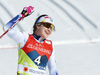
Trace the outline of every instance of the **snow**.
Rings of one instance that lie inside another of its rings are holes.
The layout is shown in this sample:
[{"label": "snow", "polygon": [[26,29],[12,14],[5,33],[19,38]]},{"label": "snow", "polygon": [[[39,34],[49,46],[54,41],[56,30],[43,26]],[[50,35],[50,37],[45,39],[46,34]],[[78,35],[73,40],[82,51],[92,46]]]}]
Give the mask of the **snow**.
[{"label": "snow", "polygon": [[[15,29],[22,30],[29,33],[32,33],[32,27],[34,23],[35,20],[39,14],[46,14],[50,15],[53,19],[56,27],[56,31],[52,33],[52,35],[47,39],[51,39],[55,45],[56,55],[57,68],[58,68],[59,75],[99,75],[100,73],[100,49],[100,14],[99,16],[100,10],[99,11],[100,4],[99,6],[100,1],[98,0],[0,0],[0,36],[3,32],[2,29],[3,25],[4,25],[10,20],[22,11],[23,7],[26,7],[31,5],[34,6],[35,10],[35,12],[30,16],[29,16],[19,23],[18,26],[15,27]],[[15,42],[6,35],[1,39],[0,40],[0,71],[1,75],[16,75],[17,67],[18,55],[17,46]],[[47,71],[47,75],[49,75],[48,73],[48,69]]]}]

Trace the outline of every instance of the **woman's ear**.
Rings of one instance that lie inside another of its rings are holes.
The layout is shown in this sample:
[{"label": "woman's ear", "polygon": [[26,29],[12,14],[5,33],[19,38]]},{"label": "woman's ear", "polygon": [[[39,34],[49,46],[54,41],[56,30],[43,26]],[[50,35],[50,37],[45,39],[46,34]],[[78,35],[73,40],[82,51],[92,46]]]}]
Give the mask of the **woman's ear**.
[{"label": "woman's ear", "polygon": [[35,26],[38,28],[36,29],[39,29],[39,25]]}]

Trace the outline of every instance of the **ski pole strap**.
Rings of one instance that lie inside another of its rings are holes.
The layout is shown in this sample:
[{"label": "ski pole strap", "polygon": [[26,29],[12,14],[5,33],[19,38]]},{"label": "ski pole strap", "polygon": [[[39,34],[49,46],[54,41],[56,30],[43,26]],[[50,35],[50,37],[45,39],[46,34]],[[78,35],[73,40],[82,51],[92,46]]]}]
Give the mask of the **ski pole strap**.
[{"label": "ski pole strap", "polygon": [[24,7],[22,13],[21,11],[22,16],[26,17],[34,12],[34,7],[30,6],[28,7]]}]

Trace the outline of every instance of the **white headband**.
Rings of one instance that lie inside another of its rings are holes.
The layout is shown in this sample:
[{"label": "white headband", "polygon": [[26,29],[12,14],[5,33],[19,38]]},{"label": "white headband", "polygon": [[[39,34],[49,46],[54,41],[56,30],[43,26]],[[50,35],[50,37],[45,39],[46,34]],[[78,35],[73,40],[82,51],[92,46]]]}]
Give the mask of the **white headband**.
[{"label": "white headband", "polygon": [[44,16],[40,18],[39,19],[37,22],[37,23],[44,22],[50,23],[54,25],[53,19],[51,17],[47,16]]}]

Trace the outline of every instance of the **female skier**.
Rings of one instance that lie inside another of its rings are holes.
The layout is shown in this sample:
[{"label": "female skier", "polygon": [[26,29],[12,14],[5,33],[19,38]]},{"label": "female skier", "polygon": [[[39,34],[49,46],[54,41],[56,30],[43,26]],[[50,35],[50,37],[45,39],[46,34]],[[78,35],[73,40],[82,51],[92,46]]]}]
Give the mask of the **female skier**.
[{"label": "female skier", "polygon": [[[21,32],[17,30],[13,29],[12,29],[7,33],[9,37],[11,37],[18,45],[18,55],[19,53],[18,66],[17,75],[45,75],[46,70],[46,66],[48,65],[49,71],[50,74],[48,75],[58,75],[57,69],[56,66],[54,51],[54,48],[51,40],[47,40],[46,38],[48,38],[55,29],[55,27],[53,21],[51,17],[47,15],[40,15],[36,20],[33,27],[34,28],[33,33],[34,34],[29,34],[25,32]],[[24,7],[22,12],[20,13],[22,14],[20,14],[15,17],[10,21],[3,27],[5,31],[11,27],[15,22],[19,20],[19,18],[24,17],[24,18],[31,14],[33,12],[34,8],[31,6],[27,7]]]}]

